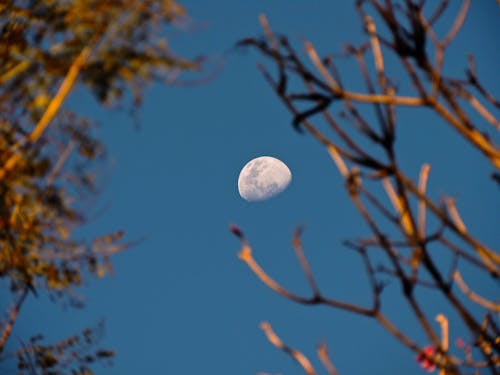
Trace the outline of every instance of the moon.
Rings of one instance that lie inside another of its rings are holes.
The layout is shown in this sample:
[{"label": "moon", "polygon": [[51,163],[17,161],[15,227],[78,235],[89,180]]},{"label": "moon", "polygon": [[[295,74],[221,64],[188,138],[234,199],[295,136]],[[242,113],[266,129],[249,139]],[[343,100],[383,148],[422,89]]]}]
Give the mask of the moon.
[{"label": "moon", "polygon": [[292,176],[291,172],[287,165],[280,160],[269,156],[261,156],[250,161],[242,168],[238,180],[238,188],[240,196],[244,199],[251,202],[261,201],[269,199],[279,194],[285,190],[291,182]]}]

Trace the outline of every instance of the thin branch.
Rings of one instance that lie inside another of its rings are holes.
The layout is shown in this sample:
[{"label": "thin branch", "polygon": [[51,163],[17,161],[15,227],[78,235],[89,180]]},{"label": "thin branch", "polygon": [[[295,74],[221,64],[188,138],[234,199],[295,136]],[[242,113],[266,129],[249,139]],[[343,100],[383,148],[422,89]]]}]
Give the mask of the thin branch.
[{"label": "thin branch", "polygon": [[441,16],[444,11],[447,7],[449,3],[450,0],[442,0],[439,5],[438,7],[431,17],[430,16],[429,22],[431,25],[435,23]]},{"label": "thin branch", "polygon": [[[448,320],[445,315],[441,314],[438,314],[435,319],[440,324],[441,330],[441,349],[444,355],[448,350],[449,348],[449,337]],[[440,369],[440,375],[446,375],[446,373],[444,367]]]},{"label": "thin branch", "polygon": [[5,347],[7,341],[10,336],[13,327],[16,321],[21,307],[25,300],[27,296],[29,291],[29,287],[24,287],[22,291],[17,300],[10,311],[8,319],[4,327],[2,327],[2,332],[0,338],[0,353],[2,353]]},{"label": "thin branch", "polygon": [[315,375],[317,374],[312,365],[305,355],[304,355],[299,351],[290,347],[283,343],[281,339],[276,335],[271,326],[268,322],[261,322],[260,327],[264,332],[271,343],[277,348],[283,351],[289,355],[303,368],[307,375]]},{"label": "thin branch", "polygon": [[[371,79],[366,63],[364,56],[364,50],[361,48],[357,49],[353,49],[353,53],[357,62],[369,94],[372,95],[376,95],[376,91]],[[381,106],[378,102],[373,104],[378,122],[385,137],[381,143],[385,145],[388,141],[389,138],[392,142],[392,133],[389,133],[386,120],[382,112]],[[383,94],[387,95],[388,91],[384,89]],[[375,52],[375,59],[379,58]],[[365,18],[369,18],[367,15]],[[373,37],[376,38],[376,36]]]},{"label": "thin branch", "polygon": [[370,38],[371,47],[374,59],[374,64],[376,69],[377,75],[382,92],[386,93],[387,85],[384,69],[384,63],[383,56],[378,37],[376,31],[376,26],[373,18],[368,16],[369,17],[365,17],[365,26],[367,31]]},{"label": "thin branch", "polygon": [[264,32],[266,37],[269,41],[273,50],[278,51],[279,51],[279,45],[270,26],[267,18],[264,14],[260,14],[259,17],[259,21]]},{"label": "thin branch", "polygon": [[360,189],[360,194],[361,194],[366,197],[367,200],[376,208],[391,222],[396,225],[399,225],[400,220],[383,205],[378,198],[377,198],[367,189],[363,186],[361,186]]},{"label": "thin branch", "polygon": [[333,77],[328,71],[319,57],[316,51],[310,42],[306,42],[305,48],[312,62],[328,83],[333,94],[339,97],[362,103],[389,104],[411,106],[421,106],[427,104],[422,98],[412,97],[398,96],[378,94],[368,94],[353,92],[341,89],[340,87]]},{"label": "thin branch", "polygon": [[314,65],[318,71],[323,77],[330,87],[330,88],[334,94],[338,94],[343,91],[337,82],[322,62],[313,46],[311,42],[306,42],[304,46],[307,54]]},{"label": "thin branch", "polygon": [[25,60],[20,62],[12,68],[0,76],[0,85],[2,85],[6,82],[24,71],[31,65],[31,61],[27,60]]},{"label": "thin branch", "polygon": [[314,296],[320,296],[320,292],[316,282],[312,273],[308,262],[303,251],[301,241],[301,235],[304,228],[300,227],[295,230],[292,241],[293,248],[295,252],[299,262],[308,281],[311,287]]},{"label": "thin branch", "polygon": [[[456,117],[452,114],[439,102],[431,100],[430,106],[444,119],[453,126],[455,130],[484,154],[499,171],[500,169],[500,150],[490,143],[490,142],[484,135],[474,128],[466,125],[467,123]],[[446,96],[449,102],[451,93],[446,92],[445,98]],[[441,89],[443,92],[443,87],[441,84]]]},{"label": "thin branch", "polygon": [[421,351],[420,347],[407,336],[402,333],[392,322],[388,320],[386,316],[378,312],[375,316],[376,320],[391,334],[407,347],[411,349],[416,353],[418,353]]},{"label": "thin branch", "polygon": [[317,350],[318,356],[323,365],[327,371],[329,375],[338,375],[338,371],[337,370],[330,359],[326,343],[322,342],[318,346]]},{"label": "thin branch", "polygon": [[[425,238],[426,228],[426,205],[425,200],[419,199],[418,212],[418,230],[420,238]],[[426,163],[422,167],[420,171],[419,182],[418,188],[421,194],[425,195],[428,178],[429,173],[430,169],[430,165]]]},{"label": "thin branch", "polygon": [[449,249],[455,254],[483,271],[490,271],[490,269],[485,265],[483,261],[471,255],[466,251],[462,249],[443,236],[442,236],[437,239],[437,241]]},{"label": "thin branch", "polygon": [[[467,230],[465,225],[462,220],[455,205],[454,199],[448,198],[444,198],[444,204],[446,205],[448,212],[452,219],[458,231],[462,234],[466,234]],[[494,252],[489,253],[481,248],[478,248],[477,253],[488,268],[494,268],[498,266],[500,258],[496,259]]]},{"label": "thin branch", "polygon": [[402,198],[397,195],[389,179],[384,177],[382,180],[382,184],[395,210],[398,214],[400,219],[401,227],[404,231],[405,235],[409,237],[413,237],[413,229],[410,220],[408,211],[404,207],[402,200]]},{"label": "thin branch", "polygon": [[470,5],[470,0],[463,0],[461,8],[456,18],[455,19],[454,23],[446,36],[443,40],[443,45],[446,46],[450,44],[456,36],[458,32],[461,28],[462,27]]},{"label": "thin branch", "polygon": [[[426,288],[433,289],[439,289],[435,282],[420,279],[412,278],[412,283],[419,285]],[[396,272],[395,271],[383,266],[379,266],[376,268],[376,272],[379,273],[385,274],[394,277],[398,277]]]},{"label": "thin branch", "polygon": [[71,153],[74,149],[76,145],[75,141],[70,141],[61,154],[58,160],[49,174],[46,179],[46,183],[47,185],[51,185],[54,179],[62,168],[69,157]]},{"label": "thin branch", "polygon": [[481,116],[497,130],[500,131],[500,123],[490,111],[473,95],[464,87],[458,87],[457,92],[458,95],[468,101],[472,108],[474,108],[479,115]]},{"label": "thin branch", "polygon": [[444,198],[444,203],[447,209],[448,213],[453,221],[458,231],[463,232],[461,233],[466,233],[467,231],[466,227],[461,218],[456,207],[454,200],[451,198]]},{"label": "thin branch", "polygon": [[480,296],[470,289],[463,279],[458,269],[457,268],[453,274],[453,279],[456,283],[462,292],[472,301],[488,309],[493,311],[500,312],[500,303],[495,303],[486,299],[486,298]]},{"label": "thin branch", "polygon": [[[394,171],[396,172],[412,194],[413,193],[418,199],[423,199],[430,211],[431,211],[450,229],[475,249],[477,253],[481,253],[482,256],[485,256],[496,264],[500,265],[500,256],[473,237],[467,232],[460,231],[454,222],[447,217],[446,213],[439,208],[429,199],[425,195],[421,194],[417,187],[413,183],[412,181],[398,171]],[[495,267],[488,267],[489,271],[494,275],[500,276],[500,271]]]},{"label": "thin branch", "polygon": [[295,302],[308,305],[323,304],[333,307],[353,312],[362,315],[372,316],[374,312],[370,309],[367,309],[360,306],[324,297],[320,295],[309,298],[302,297],[291,292],[281,286],[265,272],[255,260],[252,255],[252,250],[240,229],[235,226],[231,226],[231,231],[241,240],[241,249],[238,255],[239,258],[244,261],[247,265],[262,282],[268,287],[280,295]]},{"label": "thin branch", "polygon": [[487,101],[500,110],[500,101],[495,98],[480,82],[477,73],[475,61],[473,54],[468,54],[468,62],[469,66],[466,73],[467,75],[468,81]]}]

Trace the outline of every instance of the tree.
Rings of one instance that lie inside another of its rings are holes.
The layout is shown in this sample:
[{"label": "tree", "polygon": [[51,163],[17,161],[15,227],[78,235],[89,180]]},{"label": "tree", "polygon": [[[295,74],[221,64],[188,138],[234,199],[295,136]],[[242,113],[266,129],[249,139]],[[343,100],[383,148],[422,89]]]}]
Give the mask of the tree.
[{"label": "tree", "polygon": [[[449,5],[449,1],[429,2],[422,0],[389,1],[357,0],[355,4],[368,41],[360,46],[347,45],[344,57],[351,58],[359,68],[359,75],[366,88],[364,92],[351,91],[338,66],[337,55],[320,56],[310,41],[304,44],[306,56],[301,56],[286,36],[275,34],[264,15],[260,19],[265,37],[243,39],[238,45],[255,49],[270,61],[277,72],[274,76],[264,64],[259,69],[285,107],[292,113],[294,130],[311,135],[327,150],[344,182],[349,197],[370,231],[370,236],[345,241],[345,246],[359,254],[368,278],[373,301],[365,307],[327,296],[316,282],[302,247],[300,227],[293,236],[293,247],[312,292],[311,296],[298,295],[280,285],[259,265],[243,232],[235,225],[231,229],[240,240],[242,247],[239,256],[262,282],[281,296],[304,305],[324,305],[371,318],[402,344],[415,353],[417,360],[427,370],[439,369],[441,374],[458,374],[486,372],[497,374],[500,370],[500,304],[479,290],[471,290],[463,276],[463,269],[471,267],[488,282],[495,284],[500,276],[500,254],[470,233],[452,198],[435,199],[425,191],[431,164],[423,164],[417,183],[403,167],[395,147],[399,129],[397,119],[401,107],[431,110],[440,121],[453,129],[491,164],[491,184],[499,183],[500,149],[494,142],[500,128],[500,122],[492,111],[500,110],[500,102],[494,98],[478,75],[473,55],[469,57],[464,77],[448,76],[442,67],[447,50],[461,28],[468,12],[470,0],[463,0],[454,20],[444,35],[438,35],[436,25]],[[400,299],[404,300],[427,338],[427,343],[418,343],[405,328],[397,326],[388,315],[383,293],[387,277],[400,286]],[[291,356],[309,375],[317,373],[308,358],[282,341],[266,321],[261,326],[270,342]],[[449,304],[449,313],[459,317],[460,329],[449,332],[447,313],[430,317],[429,306],[423,302],[428,295],[437,295]],[[386,62],[390,57],[398,62],[409,84],[400,89]],[[322,343],[318,348],[318,356],[329,374],[338,374]],[[365,104],[372,105],[376,120],[371,122]],[[331,108],[334,103],[342,109],[337,113]]]},{"label": "tree", "polygon": [[5,362],[15,359],[20,374],[34,373],[55,374],[91,374],[90,364],[98,360],[108,361],[114,354],[111,350],[94,349],[102,332],[102,324],[54,344],[43,344],[43,335],[35,334],[13,353],[3,353],[25,298],[43,292],[58,300],[64,299],[74,306],[83,306],[75,291],[83,280],[92,276],[102,277],[111,270],[110,257],[131,245],[132,241],[124,242],[121,230],[92,239],[77,238],[72,233],[88,220],[88,212],[99,190],[95,170],[104,156],[104,146],[94,134],[95,125],[91,119],[63,107],[63,102],[75,86],[80,86],[92,93],[100,105],[112,108],[127,102],[133,111],[141,105],[143,89],[151,82],[170,82],[172,75],[182,71],[200,69],[200,61],[175,56],[164,37],[166,28],[174,26],[185,16],[185,11],[176,0],[115,0],[109,1],[87,0],[64,1],[44,0],[5,0],[0,6],[0,277],[8,281],[13,300],[0,326],[0,359]]}]

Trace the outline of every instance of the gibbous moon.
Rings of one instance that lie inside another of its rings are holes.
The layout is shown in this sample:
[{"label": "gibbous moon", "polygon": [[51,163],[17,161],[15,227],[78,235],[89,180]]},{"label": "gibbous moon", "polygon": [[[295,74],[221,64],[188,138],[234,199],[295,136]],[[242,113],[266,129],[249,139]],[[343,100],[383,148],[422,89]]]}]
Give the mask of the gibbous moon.
[{"label": "gibbous moon", "polygon": [[292,176],[289,168],[281,161],[273,157],[267,156],[263,156],[254,159],[247,163],[243,168],[240,173],[238,181],[238,190],[242,198],[250,202],[267,200],[277,195],[286,189],[290,183]]}]

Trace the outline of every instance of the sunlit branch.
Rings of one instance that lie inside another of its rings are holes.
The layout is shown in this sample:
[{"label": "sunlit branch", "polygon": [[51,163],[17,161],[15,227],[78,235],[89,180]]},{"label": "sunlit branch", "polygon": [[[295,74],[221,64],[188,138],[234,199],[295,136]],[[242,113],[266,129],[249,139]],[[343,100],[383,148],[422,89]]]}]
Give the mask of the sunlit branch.
[{"label": "sunlit branch", "polygon": [[327,371],[329,375],[338,375],[338,371],[337,370],[330,359],[326,344],[326,343],[323,342],[318,345],[317,350],[318,356],[323,365]]},{"label": "sunlit branch", "polygon": [[307,54],[314,65],[318,71],[323,77],[328,84],[329,84],[330,88],[334,94],[338,94],[343,91],[332,75],[330,73],[321,60],[313,46],[311,42],[306,42],[304,46]]},{"label": "sunlit branch", "polygon": [[[383,54],[378,35],[375,22],[371,16],[364,16],[364,22],[366,30],[370,40],[371,49],[373,56],[376,73],[381,92],[392,97],[395,97],[395,89],[388,86],[385,71]],[[375,104],[375,108],[379,123],[383,129],[386,140],[386,144],[391,144],[394,140],[395,112],[394,110],[395,106],[394,104],[388,104],[385,106],[386,116],[382,116],[382,111],[379,104]],[[362,55],[358,54],[357,57],[358,63],[361,67],[364,78],[368,86],[368,89],[371,94],[375,94],[375,90],[373,89],[368,71]]]},{"label": "sunlit branch", "polygon": [[475,109],[477,113],[481,116],[488,122],[498,131],[500,131],[500,123],[491,112],[487,110],[485,106],[474,96],[464,88],[459,88],[457,92],[458,95],[468,101],[471,106]]},{"label": "sunlit branch", "polygon": [[426,103],[424,99],[413,97],[397,96],[378,94],[368,94],[353,92],[341,89],[337,82],[333,78],[319,58],[317,53],[312,44],[308,42],[305,45],[306,50],[311,60],[328,83],[329,84],[333,94],[343,99],[348,99],[357,102],[363,103],[386,104],[390,104],[410,106],[421,106]]},{"label": "sunlit branch", "polygon": [[407,347],[411,349],[417,353],[421,351],[420,347],[407,336],[400,331],[391,321],[387,319],[388,318],[379,312],[375,317],[379,324],[391,334]]},{"label": "sunlit branch", "polygon": [[16,303],[12,307],[8,315],[8,318],[5,324],[2,328],[0,339],[0,353],[2,353],[5,347],[5,345],[11,333],[13,327],[17,319],[21,307],[25,300],[27,296],[29,291],[29,287],[24,287],[17,299]]},{"label": "sunlit branch", "polygon": [[267,18],[264,14],[260,14],[259,17],[259,21],[267,39],[270,43],[273,50],[278,51],[279,51],[279,45],[270,26]]},{"label": "sunlit branch", "polygon": [[302,304],[306,304],[310,305],[315,304],[323,304],[364,315],[370,316],[373,315],[373,310],[364,308],[359,306],[329,298],[324,297],[321,295],[316,295],[310,298],[302,297],[291,292],[284,288],[268,275],[255,260],[252,255],[252,249],[248,244],[243,234],[240,229],[232,225],[231,230],[240,240],[242,246],[238,256],[239,258],[244,261],[247,265],[263,283],[278,294],[286,298]]},{"label": "sunlit branch", "polygon": [[453,221],[457,229],[461,232],[466,233],[467,231],[466,227],[461,218],[456,207],[454,200],[451,198],[445,198],[444,200],[444,204],[445,204],[448,211],[448,213]]},{"label": "sunlit branch", "polygon": [[[418,226],[419,234],[421,238],[425,238],[426,228],[426,205],[425,200],[419,199],[418,208]],[[429,164],[424,164],[421,168],[420,172],[418,189],[422,195],[425,195],[428,178],[429,172],[431,168]]]},{"label": "sunlit branch", "polygon": [[[351,305],[347,308],[334,299],[332,306],[373,317],[390,333],[406,346],[418,354],[423,350],[382,314],[379,299],[383,285],[376,280],[379,272],[388,274],[399,281],[404,295],[413,313],[437,352],[428,359],[439,366],[440,374],[460,374],[457,366],[488,367],[493,371],[498,359],[491,353],[500,349],[500,339],[480,323],[452,288],[454,282],[470,300],[497,313],[500,307],[471,291],[460,277],[458,266],[462,259],[495,277],[500,277],[500,255],[484,245],[468,231],[453,201],[446,198],[441,206],[426,195],[430,164],[424,164],[421,169],[417,185],[406,175],[398,164],[394,148],[396,108],[400,106],[415,106],[432,110],[485,156],[500,171],[500,151],[490,138],[475,127],[462,104],[468,106],[494,127],[500,130],[500,121],[464,86],[470,84],[490,103],[499,108],[500,103],[479,84],[473,59],[469,61],[468,80],[447,78],[442,75],[445,51],[462,27],[471,2],[464,0],[450,28],[443,39],[439,39],[434,29],[434,25],[448,6],[449,0],[442,0],[428,20],[423,13],[424,1],[409,0],[397,5],[390,1],[358,0],[356,5],[361,15],[369,41],[359,48],[348,45],[346,55],[357,59],[361,77],[366,84],[366,93],[345,90],[332,57],[321,58],[311,42],[305,42],[306,54],[314,69],[301,61],[285,37],[276,38],[264,16],[260,18],[267,41],[251,40],[246,43],[252,44],[277,65],[279,77],[275,79],[261,66],[261,72],[294,117],[294,127],[311,135],[327,149],[342,177],[352,202],[375,237],[345,244],[361,253],[374,297],[374,308],[358,311]],[[449,354],[448,320],[443,314],[436,317],[441,327],[440,336],[435,330],[414,290],[417,285],[430,288],[444,296],[469,332],[478,339],[485,362],[473,362],[470,357],[463,361]],[[308,304],[325,303],[303,252],[298,231],[294,235],[293,245],[303,271],[313,292],[313,298],[305,298],[289,292],[268,276],[255,260],[246,241],[239,231],[243,246],[239,256],[262,282],[280,295],[300,303]],[[401,63],[417,96],[399,96],[389,78],[384,61],[386,51],[392,52]],[[330,105],[338,103],[344,106],[339,116],[366,140],[372,140],[390,161],[386,162],[375,153],[370,154],[332,114]],[[380,181],[394,208],[394,213],[363,185],[363,178]],[[451,270],[443,273],[431,244],[442,244],[452,255]],[[380,134],[357,110],[364,103],[373,105],[382,130]],[[398,228],[403,235],[403,239],[391,240],[385,229],[378,225],[379,216],[374,216],[370,210],[382,215]],[[389,260],[391,267],[375,268],[367,252],[369,246],[382,250]],[[387,37],[379,34],[373,18],[364,11],[364,4],[371,4],[390,31]],[[339,141],[327,138],[311,120],[312,116],[321,113]],[[373,53],[373,63],[381,93],[376,89],[371,77],[373,69],[367,66],[364,53],[369,49]],[[470,247],[462,249],[446,238],[449,229]],[[302,92],[288,91],[292,78],[298,78],[306,89]],[[435,233],[426,234],[426,222],[431,219],[437,220],[439,228]],[[434,62],[427,57],[429,38],[435,49]],[[429,281],[418,277],[419,266],[431,277]],[[328,359],[325,347],[325,358],[320,358],[330,374],[337,372],[324,361]],[[302,112],[296,104],[305,102],[314,106]],[[409,263],[412,267],[412,274],[407,273]],[[417,210],[411,210],[416,200]]]},{"label": "sunlit branch", "polygon": [[20,159],[22,155],[19,149],[21,147],[26,143],[33,143],[37,141],[58,112],[61,106],[71,90],[77,79],[78,75],[86,62],[92,51],[94,42],[82,49],[82,50],[71,66],[57,93],[50,102],[42,117],[24,142],[18,145],[18,146],[0,169],[0,180],[4,178],[7,173],[12,170]]},{"label": "sunlit branch", "polygon": [[31,63],[29,60],[25,60],[20,62],[12,68],[0,76],[0,85],[4,84],[4,83],[18,75],[24,71],[29,67],[30,67]]},{"label": "sunlit branch", "polygon": [[[467,232],[462,232],[451,219],[447,217],[446,213],[439,208],[426,196],[420,193],[420,192],[410,179],[409,179],[400,172],[396,171],[410,192],[414,194],[419,199],[424,200],[428,208],[449,228],[463,239],[467,243],[472,246],[481,257],[484,256],[498,265],[500,265],[500,255],[497,254],[492,250],[488,248],[473,237]],[[488,266],[489,271],[494,275],[500,276],[500,270],[495,267]]]},{"label": "sunlit branch", "polygon": [[[449,338],[448,323],[448,319],[442,314],[438,314],[435,319],[440,324],[441,328],[441,349],[443,353],[447,353],[449,346]],[[442,375],[446,375],[446,371],[445,368],[441,368],[439,374]]]},{"label": "sunlit branch", "polygon": [[470,4],[470,0],[463,0],[461,8],[456,18],[455,19],[453,24],[448,33],[443,40],[444,47],[450,44],[456,36],[459,31],[463,25],[466,15],[467,15]]},{"label": "sunlit branch", "polygon": [[[462,121],[454,116],[439,102],[435,101],[430,104],[432,108],[457,130],[464,137],[486,155],[493,165],[500,171],[500,150],[499,150],[490,144],[489,140],[476,129],[465,125]],[[449,98],[449,94],[444,96]]]},{"label": "sunlit branch", "polygon": [[[376,95],[376,91],[369,72],[364,56],[364,48],[353,48],[353,54],[358,64],[360,71],[365,83],[367,90],[370,95]],[[392,134],[388,130],[387,122],[382,112],[381,104],[377,103],[373,103],[378,122],[382,131],[383,136],[380,140],[380,144],[387,144],[390,138],[392,142]],[[383,90],[384,95],[388,94],[388,90]],[[369,16],[364,17],[369,19]],[[387,108],[392,106],[386,106]],[[394,130],[391,128],[391,132]],[[370,128],[369,126],[366,127]]]},{"label": "sunlit branch", "polygon": [[374,60],[374,64],[376,69],[377,75],[382,92],[386,93],[386,79],[384,71],[384,63],[383,56],[379,41],[376,32],[376,26],[374,21],[372,17],[368,16],[364,19],[367,32],[370,38],[371,48],[373,54]]},{"label": "sunlit branch", "polygon": [[388,197],[389,197],[392,204],[399,216],[401,221],[401,226],[405,233],[408,237],[412,237],[414,233],[411,225],[408,211],[406,210],[402,201],[402,198],[397,195],[389,179],[384,177],[382,180],[382,184],[385,190]]},{"label": "sunlit branch", "polygon": [[283,343],[279,337],[275,333],[272,329],[271,325],[267,322],[261,322],[260,327],[264,332],[269,341],[277,348],[283,351],[289,355],[303,368],[307,375],[315,375],[317,374],[312,365],[305,355],[304,355],[299,351],[290,347]]},{"label": "sunlit branch", "polygon": [[385,236],[383,236],[372,218],[358,197],[356,193],[351,190],[351,198],[354,202],[358,210],[361,214],[379,240],[381,245],[385,250],[397,274],[403,290],[403,293],[411,308],[420,323],[431,341],[435,342],[439,341],[436,335],[424,313],[416,301],[412,293],[414,284],[410,281],[401,266],[397,254],[387,240]]},{"label": "sunlit branch", "polygon": [[493,311],[500,312],[500,304],[490,301],[485,298],[480,296],[471,290],[465,282],[462,277],[459,270],[457,268],[453,274],[453,279],[456,283],[462,292],[472,301],[488,309]]}]

